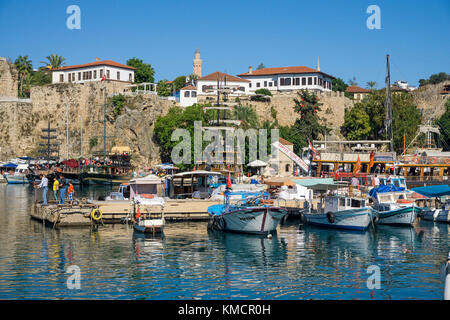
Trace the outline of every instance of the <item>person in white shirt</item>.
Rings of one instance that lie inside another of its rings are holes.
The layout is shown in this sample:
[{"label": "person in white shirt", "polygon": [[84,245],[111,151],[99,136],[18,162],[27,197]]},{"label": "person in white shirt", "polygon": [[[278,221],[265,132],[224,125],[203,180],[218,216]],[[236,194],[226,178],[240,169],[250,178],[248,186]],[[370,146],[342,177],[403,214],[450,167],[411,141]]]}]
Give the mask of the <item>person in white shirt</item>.
[{"label": "person in white shirt", "polygon": [[374,180],[374,184],[375,188],[378,188],[380,184],[380,181],[378,177],[376,176],[378,175],[375,175]]},{"label": "person in white shirt", "polygon": [[43,199],[43,205],[47,205],[47,201],[48,183],[48,179],[45,175],[41,174],[40,176],[41,180],[41,183],[37,187],[43,189],[43,195],[42,193]]}]

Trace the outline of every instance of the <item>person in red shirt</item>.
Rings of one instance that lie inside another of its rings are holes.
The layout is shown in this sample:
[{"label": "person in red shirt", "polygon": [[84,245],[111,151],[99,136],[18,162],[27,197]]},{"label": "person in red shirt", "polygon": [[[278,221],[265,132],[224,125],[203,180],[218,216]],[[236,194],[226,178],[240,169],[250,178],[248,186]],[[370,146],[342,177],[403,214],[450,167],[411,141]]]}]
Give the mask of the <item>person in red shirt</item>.
[{"label": "person in red shirt", "polygon": [[68,192],[69,202],[70,200],[70,204],[72,207],[73,201],[74,188],[73,185],[70,181],[69,183]]}]

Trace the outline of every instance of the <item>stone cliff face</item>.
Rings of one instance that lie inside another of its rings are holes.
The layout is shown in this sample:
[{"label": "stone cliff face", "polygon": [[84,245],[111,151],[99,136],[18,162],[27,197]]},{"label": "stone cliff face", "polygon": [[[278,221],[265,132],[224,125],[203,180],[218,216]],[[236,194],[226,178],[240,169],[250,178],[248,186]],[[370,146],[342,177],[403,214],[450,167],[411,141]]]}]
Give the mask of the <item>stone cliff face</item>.
[{"label": "stone cliff face", "polygon": [[[173,103],[151,95],[144,95],[127,97],[127,103],[119,116],[115,116],[111,103],[111,96],[122,92],[127,84],[123,83],[106,81],[87,84],[59,84],[36,87],[31,87],[30,98],[31,102],[4,101],[0,102],[0,160],[6,160],[12,157],[27,155],[38,156],[39,143],[45,143],[39,138],[42,134],[41,129],[47,128],[49,120],[52,128],[56,128],[57,143],[60,143],[60,153],[61,157],[77,158],[81,155],[88,155],[93,152],[103,152],[103,114],[104,102],[103,89],[106,88],[107,100],[106,124],[107,146],[108,151],[115,146],[129,146],[132,150],[133,155],[132,160],[136,165],[146,165],[160,163],[159,149],[152,139],[153,135],[153,123],[158,115],[165,114]],[[68,115],[69,131],[69,148],[66,147],[66,114]],[[81,144],[81,126],[83,130],[83,141]]]}]

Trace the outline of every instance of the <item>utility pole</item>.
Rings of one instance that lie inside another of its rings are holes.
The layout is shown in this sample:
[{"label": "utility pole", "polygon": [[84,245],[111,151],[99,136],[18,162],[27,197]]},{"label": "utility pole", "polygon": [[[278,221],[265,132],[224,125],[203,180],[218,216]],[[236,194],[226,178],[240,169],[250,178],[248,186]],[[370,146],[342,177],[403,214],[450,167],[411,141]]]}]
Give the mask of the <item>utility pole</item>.
[{"label": "utility pole", "polygon": [[389,53],[386,57],[387,59],[386,80],[386,98],[385,105],[387,110],[387,114],[386,129],[389,135],[390,145],[390,151],[393,152],[393,144],[392,119],[392,115],[390,87],[390,76],[389,57]]}]

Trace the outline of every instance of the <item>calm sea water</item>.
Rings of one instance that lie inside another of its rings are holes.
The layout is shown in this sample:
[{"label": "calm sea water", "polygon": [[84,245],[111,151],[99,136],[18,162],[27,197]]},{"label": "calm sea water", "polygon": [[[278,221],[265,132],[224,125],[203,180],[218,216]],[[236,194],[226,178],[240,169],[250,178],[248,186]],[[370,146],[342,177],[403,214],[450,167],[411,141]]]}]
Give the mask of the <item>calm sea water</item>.
[{"label": "calm sea water", "polygon": [[[0,299],[377,299],[442,299],[444,286],[440,279],[440,269],[449,251],[449,225],[422,221],[413,228],[380,226],[365,233],[358,233],[299,226],[297,222],[289,222],[279,228],[277,235],[270,239],[261,237],[207,231],[207,222],[167,222],[164,237],[148,238],[135,233],[128,225],[105,226],[94,232],[87,228],[54,230],[30,219],[28,215],[34,198],[32,189],[28,186],[0,185]],[[381,290],[368,290],[366,283],[369,276],[366,269],[372,265],[380,266],[381,274]],[[81,271],[81,289],[67,289],[67,267],[77,264]],[[81,192],[88,197],[95,197],[108,191],[103,189],[85,189]]]}]

